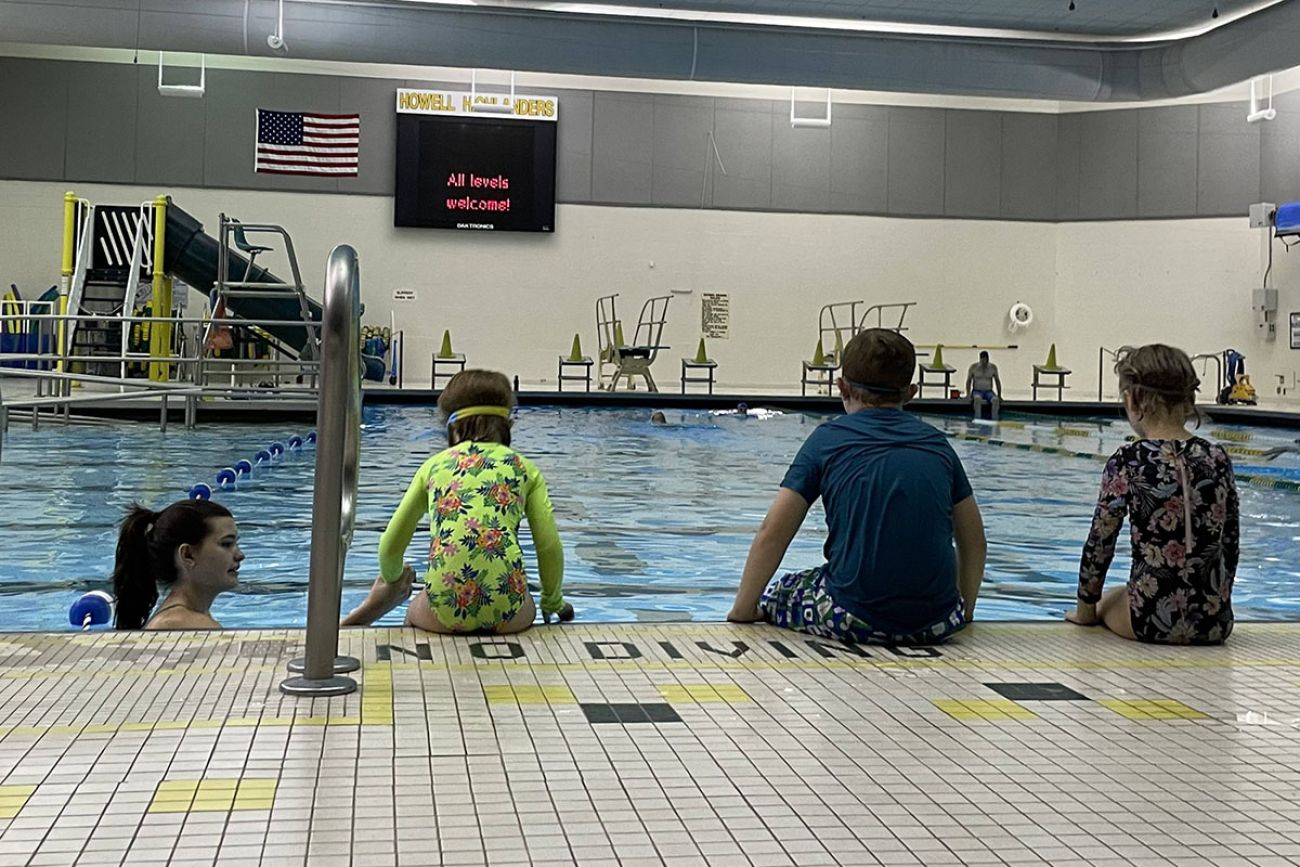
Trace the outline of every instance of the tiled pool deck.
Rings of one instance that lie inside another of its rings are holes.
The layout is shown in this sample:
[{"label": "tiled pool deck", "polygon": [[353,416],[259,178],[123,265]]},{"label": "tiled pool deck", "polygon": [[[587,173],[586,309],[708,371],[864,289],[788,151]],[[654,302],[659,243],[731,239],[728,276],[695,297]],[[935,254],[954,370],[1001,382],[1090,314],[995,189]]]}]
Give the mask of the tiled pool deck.
[{"label": "tiled pool deck", "polygon": [[358,693],[329,700],[293,699],[278,692],[288,659],[302,652],[303,631],[0,636],[0,865],[610,865],[1042,865],[1276,865],[1300,863],[1300,624],[1244,624],[1224,648],[1182,649],[1135,646],[1097,631],[1062,625],[981,624],[937,650],[853,648],[755,625],[544,626],[512,639],[441,638],[399,629],[345,630],[340,649],[363,660]]}]

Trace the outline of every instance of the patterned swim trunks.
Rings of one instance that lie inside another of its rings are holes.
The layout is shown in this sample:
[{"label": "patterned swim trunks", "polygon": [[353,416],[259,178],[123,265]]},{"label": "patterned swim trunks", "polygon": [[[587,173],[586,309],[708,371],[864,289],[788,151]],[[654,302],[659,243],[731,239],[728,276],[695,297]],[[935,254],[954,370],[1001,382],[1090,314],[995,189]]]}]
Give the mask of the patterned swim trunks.
[{"label": "patterned swim trunks", "polygon": [[961,602],[941,621],[918,631],[905,634],[896,634],[882,631],[836,604],[826,585],[825,577],[826,565],[790,573],[773,580],[764,591],[759,603],[759,610],[767,622],[780,627],[847,642],[892,645],[924,645],[940,643],[965,626]]}]

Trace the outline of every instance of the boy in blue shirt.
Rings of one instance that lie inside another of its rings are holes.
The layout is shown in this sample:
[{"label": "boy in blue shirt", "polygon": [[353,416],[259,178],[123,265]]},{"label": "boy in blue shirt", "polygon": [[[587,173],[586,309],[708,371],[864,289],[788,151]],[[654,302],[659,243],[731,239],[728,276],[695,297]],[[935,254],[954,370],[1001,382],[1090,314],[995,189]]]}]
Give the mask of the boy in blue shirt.
[{"label": "boy in blue shirt", "polygon": [[[925,644],[941,641],[971,621],[984,570],[986,547],[982,519],[961,463],[942,433],[901,410],[917,391],[911,380],[916,366],[914,346],[904,336],[888,329],[866,329],[844,347],[842,375],[837,384],[846,414],[820,425],[804,443],[787,472],[778,493],[753,542],[729,620],[737,623],[764,620],[778,626],[852,643]],[[826,564],[771,580],[810,506],[819,496],[823,498],[828,528]]]}]

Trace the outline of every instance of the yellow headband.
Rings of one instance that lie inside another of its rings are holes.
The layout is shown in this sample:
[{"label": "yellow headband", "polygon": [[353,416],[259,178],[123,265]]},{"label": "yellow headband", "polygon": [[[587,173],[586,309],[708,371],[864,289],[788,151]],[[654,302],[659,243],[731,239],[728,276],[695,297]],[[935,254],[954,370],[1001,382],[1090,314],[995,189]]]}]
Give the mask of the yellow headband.
[{"label": "yellow headband", "polygon": [[458,421],[475,416],[495,416],[509,419],[510,413],[510,408],[496,405],[480,405],[462,408],[450,414],[447,421],[448,428]]}]

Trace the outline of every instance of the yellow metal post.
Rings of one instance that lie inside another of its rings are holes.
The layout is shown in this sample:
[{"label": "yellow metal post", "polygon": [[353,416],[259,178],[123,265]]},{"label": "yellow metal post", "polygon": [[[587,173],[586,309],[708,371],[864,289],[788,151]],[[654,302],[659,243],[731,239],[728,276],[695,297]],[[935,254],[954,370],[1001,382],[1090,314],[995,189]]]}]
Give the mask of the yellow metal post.
[{"label": "yellow metal post", "polygon": [[[64,203],[59,312],[60,316],[67,315],[74,265],[75,233],[77,198],[73,191],[65,192]],[[66,367],[61,357],[66,353],[66,323],[61,318],[57,325],[57,336],[56,351],[59,356],[55,369],[61,373]]]},{"label": "yellow metal post", "polygon": [[[152,308],[154,316],[170,317],[172,308],[172,279],[165,273],[163,265],[165,242],[166,215],[169,198],[161,195],[154,199],[154,226],[152,272]],[[150,356],[155,359],[170,356],[172,328],[171,322],[153,322],[150,328]],[[167,382],[170,376],[170,363],[165,361],[151,361],[149,367],[149,380]]]}]

